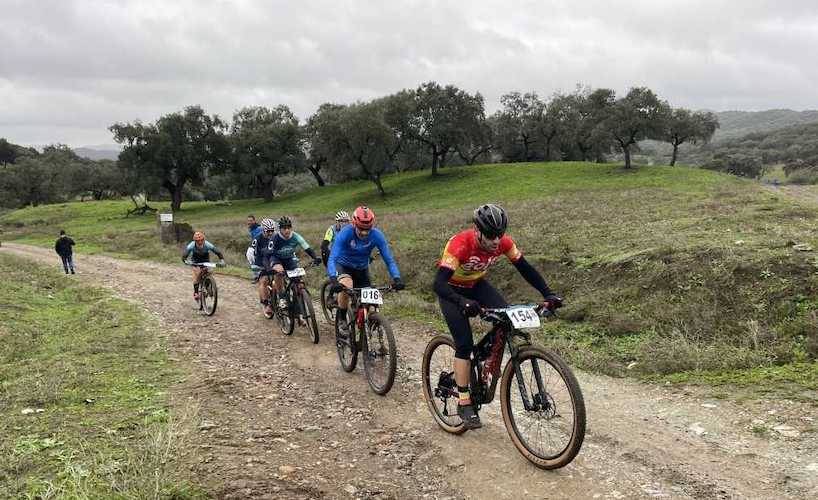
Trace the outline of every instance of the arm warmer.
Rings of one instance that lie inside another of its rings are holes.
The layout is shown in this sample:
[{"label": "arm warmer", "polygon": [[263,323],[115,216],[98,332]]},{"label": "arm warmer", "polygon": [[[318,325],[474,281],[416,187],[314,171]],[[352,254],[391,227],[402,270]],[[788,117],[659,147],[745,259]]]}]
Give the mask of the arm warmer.
[{"label": "arm warmer", "polygon": [[541,293],[544,298],[553,293],[542,276],[525,258],[521,256],[514,265],[518,271],[530,285]]},{"label": "arm warmer", "polygon": [[459,305],[463,299],[448,282],[455,272],[445,268],[438,268],[438,272],[436,274],[433,287],[435,292],[440,298]]},{"label": "arm warmer", "polygon": [[328,260],[329,252],[329,244],[330,242],[328,240],[324,239],[321,243],[321,254],[323,263],[326,268]]},{"label": "arm warmer", "polygon": [[316,259],[317,257],[316,253],[315,252],[312,248],[308,247],[304,250],[312,259]]}]

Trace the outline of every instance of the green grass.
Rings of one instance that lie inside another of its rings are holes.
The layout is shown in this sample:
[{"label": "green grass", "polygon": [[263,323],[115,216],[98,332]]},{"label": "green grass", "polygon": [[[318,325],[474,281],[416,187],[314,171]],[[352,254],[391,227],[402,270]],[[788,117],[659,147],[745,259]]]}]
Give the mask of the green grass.
[{"label": "green grass", "polygon": [[204,496],[187,482],[178,460],[187,453],[186,437],[192,423],[192,414],[170,413],[165,392],[183,373],[169,365],[163,339],[136,306],[111,297],[109,292],[77,285],[69,277],[41,269],[22,259],[0,254],[0,272],[4,282],[0,302],[0,498],[192,498]]},{"label": "green grass", "polygon": [[[449,168],[437,179],[423,171],[385,177],[386,198],[379,197],[371,183],[354,182],[288,195],[268,204],[256,199],[217,203],[185,203],[177,219],[206,230],[210,240],[225,248],[235,272],[241,272],[247,238],[242,224],[246,214],[295,216],[296,229],[316,247],[334,212],[366,202],[372,206],[393,247],[412,294],[394,302],[395,313],[442,327],[431,288],[436,262],[448,236],[468,225],[472,207],[488,201],[501,203],[510,211],[511,233],[529,260],[542,270],[553,288],[566,296],[568,304],[558,321],[544,329],[541,341],[565,354],[577,366],[614,375],[661,376],[676,373],[729,372],[767,367],[791,366],[800,371],[818,356],[818,317],[812,312],[818,304],[818,258],[815,253],[794,251],[793,244],[806,243],[818,249],[818,216],[812,208],[775,195],[754,182],[714,172],[684,167],[642,167],[627,171],[618,166],[583,163],[533,163]],[[176,248],[159,244],[153,217],[123,219],[128,202],[103,202],[28,208],[0,216],[1,237],[51,246],[57,229],[64,227],[78,240],[79,250],[172,262],[178,259]],[[533,300],[537,296],[508,264],[500,262],[491,272],[490,281],[512,300]],[[384,280],[383,267],[378,263],[375,274]]]}]

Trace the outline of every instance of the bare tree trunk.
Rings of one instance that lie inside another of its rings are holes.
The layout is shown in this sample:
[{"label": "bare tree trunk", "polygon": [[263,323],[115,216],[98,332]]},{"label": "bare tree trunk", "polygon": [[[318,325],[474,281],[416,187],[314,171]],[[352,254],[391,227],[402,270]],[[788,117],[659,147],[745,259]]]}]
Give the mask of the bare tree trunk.
[{"label": "bare tree trunk", "polygon": [[176,212],[180,210],[183,197],[183,185],[177,185],[172,193],[172,199],[171,208],[172,212]]},{"label": "bare tree trunk", "polygon": [[167,180],[163,181],[163,187],[169,191],[171,195],[171,211],[174,212],[179,211],[182,203],[184,182],[178,182],[175,184]]},{"label": "bare tree trunk", "polygon": [[375,176],[370,176],[372,177],[372,181],[376,186],[381,196],[385,196],[386,194],[384,189],[379,175]]},{"label": "bare tree trunk", "polygon": [[678,143],[674,141],[673,144],[673,149],[672,156],[670,164],[670,166],[675,166],[675,165],[677,158],[678,147],[679,145]]},{"label": "bare tree trunk", "polygon": [[432,147],[432,176],[437,176],[438,174],[439,160],[439,156],[436,147]]},{"label": "bare tree trunk", "polygon": [[315,178],[319,187],[321,187],[325,186],[325,182],[319,172],[320,167],[316,167],[312,165],[308,165],[307,167],[308,169],[312,174]]},{"label": "bare tree trunk", "polygon": [[625,169],[630,169],[631,167],[631,158],[630,154],[629,145],[623,145],[622,148],[624,154],[625,160]]}]

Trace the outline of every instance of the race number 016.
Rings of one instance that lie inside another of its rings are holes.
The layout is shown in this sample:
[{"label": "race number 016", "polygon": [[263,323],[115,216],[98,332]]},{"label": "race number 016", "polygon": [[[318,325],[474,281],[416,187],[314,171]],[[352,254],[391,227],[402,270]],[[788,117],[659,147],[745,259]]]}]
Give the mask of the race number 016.
[{"label": "race number 016", "polygon": [[361,290],[361,302],[371,304],[382,304],[383,300],[379,290],[374,288],[365,288]]}]

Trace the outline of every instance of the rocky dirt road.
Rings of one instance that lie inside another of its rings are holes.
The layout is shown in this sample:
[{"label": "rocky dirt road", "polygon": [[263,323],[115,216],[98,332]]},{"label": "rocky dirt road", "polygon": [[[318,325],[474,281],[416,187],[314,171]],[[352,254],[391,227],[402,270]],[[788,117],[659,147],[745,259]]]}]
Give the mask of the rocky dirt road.
[{"label": "rocky dirt road", "polygon": [[[170,357],[191,367],[188,380],[173,389],[173,405],[197,404],[200,418],[194,444],[200,451],[192,469],[205,483],[217,485],[216,498],[788,498],[818,498],[818,411],[810,403],[779,400],[736,401],[708,399],[704,390],[647,385],[633,381],[579,373],[588,411],[588,435],[579,457],[565,469],[549,472],[537,469],[519,455],[509,439],[496,406],[484,410],[485,428],[454,437],[437,428],[425,405],[419,383],[420,355],[432,331],[428,327],[405,321],[393,321],[401,357],[396,385],[385,398],[371,393],[360,369],[349,375],[339,368],[329,326],[322,325],[322,342],[313,346],[302,329],[288,339],[260,314],[254,289],[247,280],[218,275],[220,302],[217,314],[207,319],[196,312],[186,267],[78,254],[76,280],[112,289],[118,296],[138,304],[155,316],[169,336]],[[5,242],[0,250],[57,267],[57,258],[48,250]]]}]

